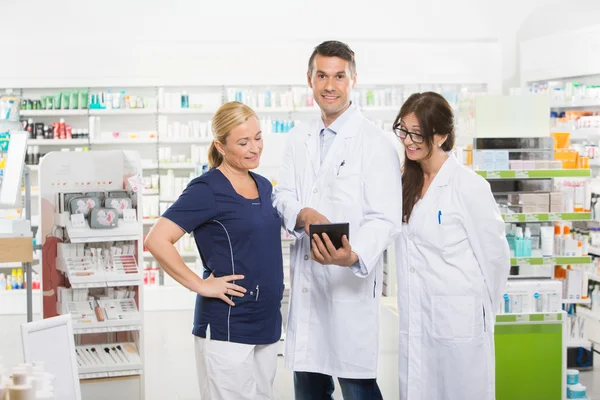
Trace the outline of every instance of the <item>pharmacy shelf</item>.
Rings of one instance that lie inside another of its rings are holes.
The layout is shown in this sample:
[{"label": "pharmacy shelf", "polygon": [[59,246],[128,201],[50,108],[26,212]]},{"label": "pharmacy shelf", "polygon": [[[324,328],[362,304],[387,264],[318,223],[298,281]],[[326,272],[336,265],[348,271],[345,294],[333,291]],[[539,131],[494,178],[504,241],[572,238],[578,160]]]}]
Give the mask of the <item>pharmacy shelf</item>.
[{"label": "pharmacy shelf", "polygon": [[139,108],[137,109],[89,109],[89,115],[96,116],[116,116],[137,115],[152,115],[156,114],[156,108]]},{"label": "pharmacy shelf", "polygon": [[586,318],[591,319],[596,321],[600,321],[600,313],[598,312],[592,311],[592,310],[588,308],[581,307],[576,310],[577,315],[582,316]]},{"label": "pharmacy shelf", "polygon": [[563,178],[591,177],[591,169],[557,169],[555,170],[508,170],[486,171],[476,171],[476,173],[484,178],[491,180],[500,179],[540,179]]},{"label": "pharmacy shelf", "polygon": [[558,313],[550,313],[540,314],[536,313],[528,314],[514,314],[496,315],[496,324],[517,324],[521,323],[525,324],[536,323],[555,323],[563,320],[563,316],[562,312]]},{"label": "pharmacy shelf", "polygon": [[197,169],[195,168],[199,166],[198,165],[191,163],[166,163],[164,164],[159,164],[159,168],[162,170],[175,169],[180,169],[178,170],[185,169]]},{"label": "pharmacy shelf", "polygon": [[587,256],[576,257],[560,256],[554,256],[552,257],[527,257],[511,258],[511,265],[514,266],[544,265],[567,265],[590,264],[591,262],[591,257]]},{"label": "pharmacy shelf", "polygon": [[565,130],[556,130],[552,132],[557,133],[570,132],[570,140],[577,140],[575,141],[585,140],[600,139],[600,128],[579,128],[581,129]]},{"label": "pharmacy shelf", "polygon": [[193,108],[188,108],[172,109],[162,108],[158,110],[158,114],[167,115],[211,115],[216,113],[217,109],[209,109],[197,108],[191,107]]},{"label": "pharmacy shelf", "polygon": [[590,246],[588,249],[588,254],[593,255],[599,257],[600,257],[600,248],[598,247]]},{"label": "pharmacy shelf", "polygon": [[592,219],[592,214],[588,212],[579,212],[577,213],[527,213],[523,214],[519,213],[509,214],[503,214],[502,216],[505,221],[510,223],[521,222],[567,221],[588,221]]},{"label": "pharmacy shelf", "polygon": [[550,108],[559,108],[563,109],[570,108],[578,108],[587,107],[600,108],[600,103],[597,101],[587,101],[584,100],[580,101],[573,101],[569,103],[565,102],[553,102],[550,104]]},{"label": "pharmacy shelf", "polygon": [[158,145],[168,144],[207,144],[211,143],[212,139],[208,138],[166,138],[162,139],[159,139]]},{"label": "pharmacy shelf", "polygon": [[118,227],[111,229],[92,229],[88,226],[80,228],[73,228],[71,221],[69,221],[66,227],[71,243],[86,243],[95,242],[118,241],[135,241],[139,239],[140,235],[140,228],[137,222],[125,222],[119,218]]},{"label": "pharmacy shelf", "polygon": [[[179,253],[182,258],[186,258],[199,257],[199,253],[195,251],[184,251],[186,252],[181,252]],[[143,255],[145,259],[152,259],[155,257],[149,252],[145,251]]]},{"label": "pharmacy shelf", "polygon": [[259,114],[266,113],[292,113],[296,111],[294,108],[290,107],[257,107],[253,109],[255,110],[254,111]]},{"label": "pharmacy shelf", "polygon": [[198,165],[190,163],[176,163],[160,164],[155,163],[151,164],[147,164],[142,167],[145,170],[167,170],[171,169],[178,170],[195,170]]},{"label": "pharmacy shelf", "polygon": [[49,146],[76,146],[89,145],[89,139],[28,139],[28,145]]},{"label": "pharmacy shelf", "polygon": [[583,304],[587,305],[591,304],[591,299],[589,298],[585,299],[578,299],[580,300],[572,299],[564,299],[562,300],[562,304]]},{"label": "pharmacy shelf", "polygon": [[[7,315],[25,315],[27,312],[27,298],[26,289],[4,290],[0,288],[0,316]],[[41,306],[41,290],[37,289],[32,290],[33,296],[33,314],[37,316],[40,312]]]},{"label": "pharmacy shelf", "polygon": [[54,109],[52,110],[20,110],[20,117],[53,117],[76,116],[88,116],[88,109]]},{"label": "pharmacy shelf", "polygon": [[141,324],[133,324],[129,321],[123,321],[118,324],[113,325],[109,326],[104,322],[92,322],[88,323],[89,327],[75,327],[79,324],[74,320],[73,331],[74,334],[84,334],[105,333],[122,332],[135,331],[139,331],[143,328]]},{"label": "pharmacy shelf", "polygon": [[33,172],[37,172],[39,169],[39,165],[28,165],[30,171]]},{"label": "pharmacy shelf", "polygon": [[569,339],[567,342],[567,347],[570,348],[576,348],[580,347],[587,348],[591,348],[592,344],[589,340],[581,339],[582,340]]},{"label": "pharmacy shelf", "polygon": [[400,108],[400,106],[366,106],[361,108],[360,107],[360,111],[365,112],[399,112]]},{"label": "pharmacy shelf", "polygon": [[157,195],[159,194],[159,189],[144,189],[143,194],[144,196],[148,196]]},{"label": "pharmacy shelf", "polygon": [[152,144],[156,145],[158,140],[157,138],[144,139],[134,138],[114,138],[112,139],[91,139],[89,144],[96,145],[116,145],[114,146],[123,145],[135,145],[148,144]]}]

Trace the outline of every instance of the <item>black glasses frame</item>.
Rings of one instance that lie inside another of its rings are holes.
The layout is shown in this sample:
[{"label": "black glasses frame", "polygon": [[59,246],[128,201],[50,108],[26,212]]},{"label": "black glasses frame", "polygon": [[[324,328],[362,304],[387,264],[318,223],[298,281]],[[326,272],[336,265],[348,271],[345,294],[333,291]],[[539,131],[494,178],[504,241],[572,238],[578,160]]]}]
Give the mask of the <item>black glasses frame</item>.
[{"label": "black glasses frame", "polygon": [[424,136],[421,134],[413,132],[411,132],[404,128],[399,125],[396,126],[392,128],[392,129],[397,137],[402,140],[409,136],[414,143],[419,143],[419,144],[424,142]]}]

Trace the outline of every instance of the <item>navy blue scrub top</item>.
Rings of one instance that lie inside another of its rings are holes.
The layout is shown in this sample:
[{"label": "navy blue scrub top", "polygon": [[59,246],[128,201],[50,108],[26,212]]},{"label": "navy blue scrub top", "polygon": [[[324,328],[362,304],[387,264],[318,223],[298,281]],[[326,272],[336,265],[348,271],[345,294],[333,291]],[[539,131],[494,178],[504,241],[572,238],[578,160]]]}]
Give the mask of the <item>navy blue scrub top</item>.
[{"label": "navy blue scrub top", "polygon": [[281,220],[271,201],[272,185],[267,179],[257,174],[251,173],[257,185],[259,199],[247,199],[237,193],[227,178],[218,169],[213,169],[192,180],[177,200],[162,216],[175,223],[188,233],[192,231],[205,269],[204,279],[212,273],[216,277],[238,274],[244,275],[245,279],[234,282],[248,290],[243,298],[231,297],[236,306],[231,307],[220,299],[197,296],[192,334],[205,338],[208,325],[211,339],[254,345],[272,344],[280,340],[282,319],[280,308],[284,288],[281,237]]}]

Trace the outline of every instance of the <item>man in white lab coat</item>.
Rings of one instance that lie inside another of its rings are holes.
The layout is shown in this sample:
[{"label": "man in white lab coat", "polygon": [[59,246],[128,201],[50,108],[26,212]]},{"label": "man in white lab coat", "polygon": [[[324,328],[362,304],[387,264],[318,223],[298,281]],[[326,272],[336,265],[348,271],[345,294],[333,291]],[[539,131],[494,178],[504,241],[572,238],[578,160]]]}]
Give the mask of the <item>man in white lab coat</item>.
[{"label": "man in white lab coat", "polygon": [[[308,83],[321,110],[321,118],[298,126],[292,130],[286,149],[279,181],[274,192],[274,203],[283,220],[285,229],[298,237],[291,250],[291,297],[286,339],[285,365],[294,371],[296,400],[333,398],[334,384],[333,377],[337,377],[345,400],[382,398],[376,381],[379,331],[379,303],[382,287],[384,250],[390,246],[401,227],[402,198],[400,164],[395,149],[382,131],[363,116],[351,100],[351,92],[356,83],[356,69],[353,51],[344,42],[328,41],[317,46],[310,58],[308,68]],[[349,241],[344,239],[342,248],[336,249],[328,238],[308,237],[310,224],[327,223],[350,223]]]}]

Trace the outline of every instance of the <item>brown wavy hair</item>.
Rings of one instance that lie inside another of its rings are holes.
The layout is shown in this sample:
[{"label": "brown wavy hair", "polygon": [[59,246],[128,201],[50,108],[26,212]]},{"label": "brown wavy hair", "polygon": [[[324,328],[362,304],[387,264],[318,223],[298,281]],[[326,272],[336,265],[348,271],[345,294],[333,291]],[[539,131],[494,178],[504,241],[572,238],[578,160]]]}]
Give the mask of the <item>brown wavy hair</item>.
[{"label": "brown wavy hair", "polygon": [[[434,134],[448,135],[441,147],[446,152],[453,150],[455,140],[454,119],[452,108],[444,97],[434,92],[413,93],[402,106],[393,124],[394,130],[399,127],[402,119],[413,113],[419,122],[421,133],[424,137],[424,143],[428,145],[429,150],[426,158],[428,159],[432,156],[434,149]],[[405,149],[405,160],[402,168],[403,212],[404,221],[408,224],[414,206],[420,197],[424,184],[424,178],[423,171],[419,162],[411,160],[407,157]]]}]

